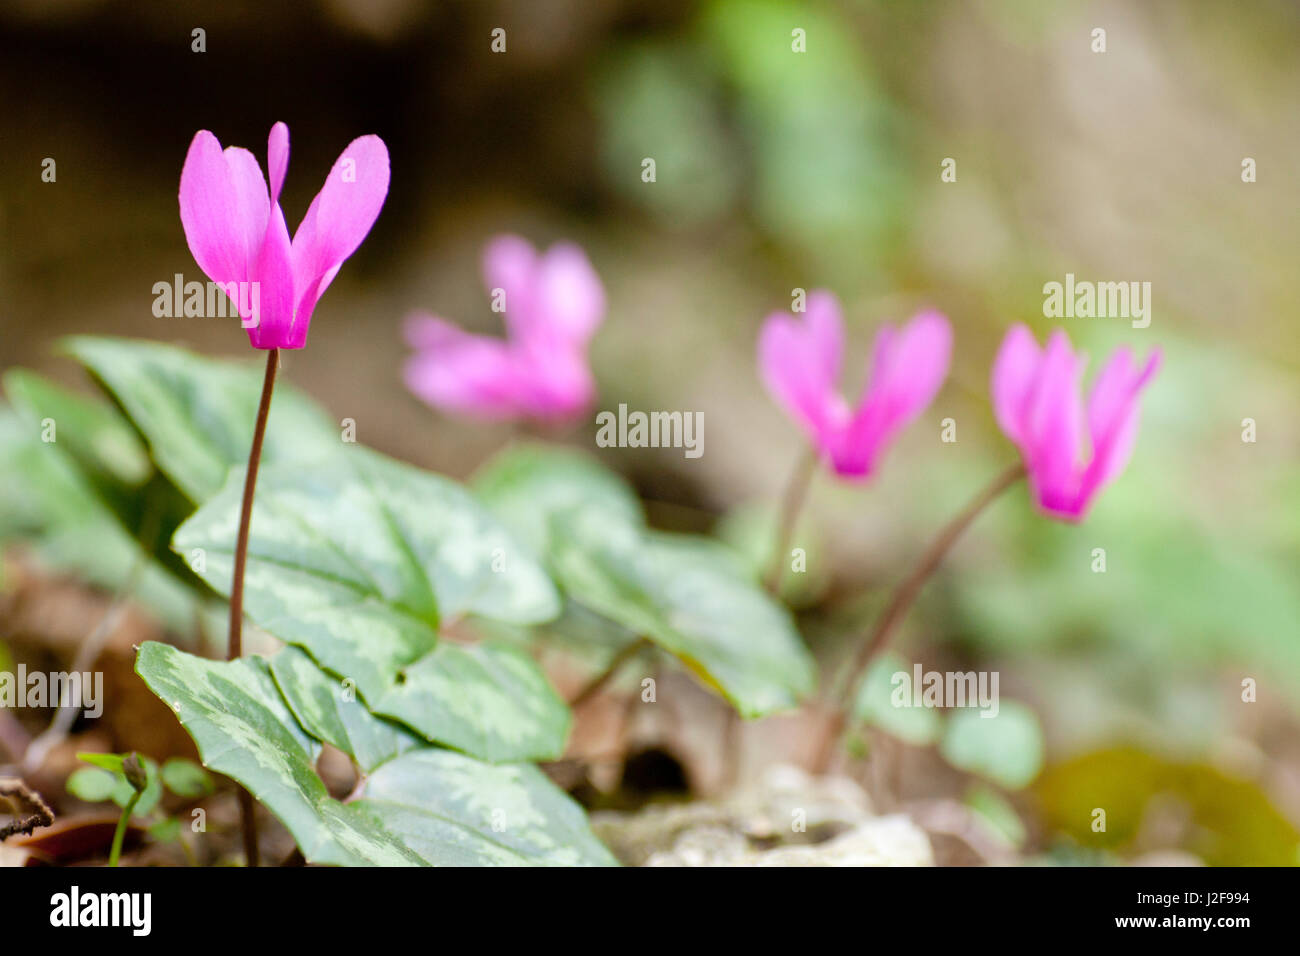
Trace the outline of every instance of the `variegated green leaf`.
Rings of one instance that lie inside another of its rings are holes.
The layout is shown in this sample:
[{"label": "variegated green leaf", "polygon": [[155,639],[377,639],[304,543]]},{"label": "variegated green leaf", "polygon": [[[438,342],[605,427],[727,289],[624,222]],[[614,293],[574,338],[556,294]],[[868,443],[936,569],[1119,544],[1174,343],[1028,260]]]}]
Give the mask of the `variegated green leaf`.
[{"label": "variegated green leaf", "polygon": [[152,641],[141,647],[136,670],[159,697],[169,704],[197,744],[205,765],[240,782],[284,822],[309,862],[348,865],[608,865],[615,861],[588,829],[582,809],[550,783],[534,766],[490,765],[453,752],[432,748],[410,750],[379,766],[366,781],[356,800],[345,804],[331,798],[313,768],[317,745],[303,732],[280,697],[266,661],[256,657],[221,663],[195,657]]},{"label": "variegated green leaf", "polygon": [[521,445],[499,455],[474,479],[475,492],[515,531],[537,548],[573,609],[565,618],[580,621],[584,612],[593,612],[617,626],[604,636],[610,645],[625,645],[631,636],[643,634],[682,660],[708,685],[722,692],[745,716],[758,716],[793,706],[813,688],[814,665],[786,610],[768,597],[730,549],[709,538],[655,533],[646,529],[637,499],[624,481],[582,454]]},{"label": "variegated green leaf", "polygon": [[519,650],[500,643],[465,645],[444,641],[400,673],[401,682],[367,703],[377,713],[387,715],[427,734],[429,738],[493,763],[525,759],[557,759],[562,755],[572,714],[532,658]]},{"label": "variegated green leaf", "polygon": [[644,520],[639,500],[625,481],[587,456],[572,451],[536,444],[518,444],[497,455],[477,472],[472,483],[475,494],[539,555],[545,555],[549,545],[549,523],[552,515],[577,507],[601,511],[618,523],[639,526]]},{"label": "variegated green leaf", "polygon": [[[254,363],[235,363],[206,358],[173,346],[148,341],[92,337],[72,337],[63,344],[111,392],[144,437],[158,467],[195,503],[206,500],[221,488],[231,467],[247,461],[264,372]],[[340,432],[320,408],[286,382],[279,382],[275,388],[263,450],[263,461],[269,463],[319,457],[326,451],[341,448]]]},{"label": "variegated green leaf", "polygon": [[711,539],[651,532],[598,520],[599,516],[574,510],[553,519],[552,568],[563,590],[576,600],[633,631],[645,635],[683,661],[702,681],[720,691],[745,717],[757,717],[794,706],[814,688],[815,667],[786,609],[763,592],[724,547]]},{"label": "variegated green leaf", "polygon": [[523,764],[489,765],[450,751],[430,748],[408,752],[371,773],[355,806],[368,811],[425,860],[445,865],[516,865],[534,863],[554,865],[618,865],[610,853],[591,832],[582,809],[554,785],[535,766]]},{"label": "variegated green leaf", "polygon": [[290,645],[270,660],[271,673],[285,701],[302,727],[316,739],[328,743],[354,758],[361,769],[367,772],[407,750],[426,745],[425,741],[399,725],[375,716],[358,700],[355,688],[321,670],[307,653]]},{"label": "variegated green leaf", "polygon": [[[531,659],[489,649],[439,648],[439,624],[470,613],[518,625],[546,621],[559,611],[558,597],[547,575],[482,507],[455,483],[355,446],[322,465],[278,465],[261,472],[253,514],[245,584],[245,608],[251,620],[286,642],[303,646],[325,670],[353,680],[369,710],[399,719],[422,735],[492,760],[549,759],[562,753],[568,712]],[[226,487],[178,530],[172,545],[183,555],[202,548],[207,565],[201,576],[220,592],[229,592],[243,478],[234,473]]]},{"label": "variegated green leaf", "polygon": [[308,861],[348,865],[415,865],[421,858],[401,845],[377,820],[331,798],[314,768],[320,746],[302,731],[278,693],[265,661],[257,656],[230,662],[217,662],[194,657],[167,645],[147,641],[140,649],[135,668],[156,695],[171,707],[199,749],[205,766],[239,781],[285,823]]}]

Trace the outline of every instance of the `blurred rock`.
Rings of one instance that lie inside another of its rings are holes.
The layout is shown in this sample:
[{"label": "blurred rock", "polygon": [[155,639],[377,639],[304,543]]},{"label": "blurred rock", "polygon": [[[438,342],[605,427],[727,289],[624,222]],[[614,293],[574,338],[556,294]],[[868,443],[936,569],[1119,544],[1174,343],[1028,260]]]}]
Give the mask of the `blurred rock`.
[{"label": "blurred rock", "polygon": [[926,866],[934,864],[930,843],[925,833],[905,815],[873,816],[869,796],[852,780],[839,776],[813,777],[794,766],[772,766],[756,784],[716,801],[653,805],[635,813],[599,813],[593,816],[593,828],[625,864],[653,866]]}]

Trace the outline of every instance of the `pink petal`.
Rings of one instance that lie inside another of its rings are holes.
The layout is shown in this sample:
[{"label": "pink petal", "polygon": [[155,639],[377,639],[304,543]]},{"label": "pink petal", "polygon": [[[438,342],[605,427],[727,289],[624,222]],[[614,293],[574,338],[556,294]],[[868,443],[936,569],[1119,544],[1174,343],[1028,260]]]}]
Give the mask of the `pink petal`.
[{"label": "pink petal", "polygon": [[1117,421],[1125,414],[1132,402],[1131,386],[1134,378],[1134,372],[1131,349],[1122,346],[1116,349],[1096,377],[1089,398],[1087,412],[1089,431],[1094,441],[1109,432]]},{"label": "pink petal", "polygon": [[896,336],[887,326],[881,335],[888,343],[884,358],[876,362],[876,375],[869,385],[867,403],[881,405],[884,415],[883,428],[891,433],[912,420],[931,403],[946,378],[951,356],[952,338],[950,323],[941,313],[926,312],[914,317]]},{"label": "pink petal", "polygon": [[443,319],[421,312],[416,312],[409,315],[404,324],[404,337],[408,344],[418,350],[439,349],[444,344],[453,343],[465,334],[461,329]]},{"label": "pink petal", "polygon": [[257,348],[302,348],[305,343],[308,323],[304,321],[295,321],[295,300],[290,239],[282,211],[277,203],[273,206],[270,220],[259,255],[250,272],[250,278],[258,283],[258,295],[260,307],[258,326],[248,329],[250,343]]},{"label": "pink petal", "polygon": [[525,239],[512,235],[501,235],[492,239],[484,251],[482,266],[484,279],[491,296],[495,299],[497,289],[503,290],[504,298],[505,321],[512,334],[527,335],[534,314],[533,299],[534,276],[537,264],[537,255],[532,245]]},{"label": "pink petal", "polygon": [[604,317],[605,297],[601,282],[583,251],[573,243],[556,243],[538,261],[535,277],[534,297],[530,304],[536,311],[536,324],[544,328],[547,335],[572,345],[585,345]]},{"label": "pink petal", "polygon": [[386,198],[390,176],[388,151],[379,136],[367,135],[353,140],[337,159],[322,189],[314,199],[292,242],[292,248],[299,319],[309,321],[316,302],[337,273],[342,263],[357,249],[375,222]]},{"label": "pink petal", "polygon": [[840,375],[844,335],[842,315],[838,301],[832,293],[824,290],[813,290],[808,296],[804,318],[811,345],[811,353],[817,375],[833,389]]},{"label": "pink petal", "polygon": [[223,153],[216,137],[204,129],[197,133],[191,143],[181,177],[179,200],[181,218],[189,247],[198,265],[212,281],[222,283],[246,281],[250,258],[258,253],[267,221],[269,202],[260,169],[250,153],[232,148]]},{"label": "pink petal", "polygon": [[287,171],[290,150],[288,126],[282,122],[277,122],[271,129],[268,139],[268,169],[270,181],[270,202],[277,204]]},{"label": "pink petal", "polygon": [[1077,510],[1079,466],[1083,424],[1083,411],[1079,393],[1083,362],[1076,357],[1064,332],[1056,330],[1049,339],[1034,392],[1030,399],[1030,409],[1027,422],[1028,468],[1030,481],[1044,510],[1068,514]]},{"label": "pink petal", "polygon": [[1153,352],[1144,368],[1139,373],[1133,366],[1129,350],[1123,348],[1116,351],[1096,380],[1089,398],[1088,417],[1094,456],[1083,474],[1079,493],[1082,513],[1101,489],[1120,475],[1130,459],[1136,439],[1140,407],[1140,394],[1157,372],[1161,361],[1159,349]]},{"label": "pink petal", "polygon": [[234,225],[242,239],[245,266],[249,268],[259,254],[269,215],[269,204],[266,182],[256,159],[250,151],[237,147],[227,147],[223,154],[229,168],[234,192],[234,203],[230,212]]},{"label": "pink petal", "polygon": [[769,392],[804,428],[813,442],[823,448],[828,429],[847,417],[842,400],[836,393],[835,386],[839,368],[842,337],[842,319],[837,301],[828,293],[814,294],[808,299],[808,310],[802,322],[790,314],[778,312],[769,315],[760,331],[758,357],[761,376]]},{"label": "pink petal", "polygon": [[544,357],[526,353],[517,353],[518,362],[517,371],[522,410],[532,418],[549,420],[567,420],[582,414],[595,399],[595,384],[585,355],[576,348],[549,349]]},{"label": "pink petal", "polygon": [[412,392],[426,402],[437,407],[489,419],[512,418],[520,412],[519,382],[522,377],[515,358],[503,341],[468,334],[454,326],[432,317],[421,317],[410,324],[416,338],[436,343],[435,347],[421,351],[408,360],[404,373],[405,381]]},{"label": "pink petal", "polygon": [[842,475],[867,476],[874,470],[878,455],[899,431],[918,416],[931,402],[946,378],[951,356],[952,336],[949,320],[938,312],[925,312],[916,316],[902,329],[896,332],[887,325],[878,334],[873,355],[872,374],[864,400],[841,436],[832,461]]},{"label": "pink petal", "polygon": [[1019,324],[1010,329],[1004,339],[993,365],[991,391],[996,419],[1003,432],[1018,446],[1024,447],[1029,400],[1034,391],[1042,360],[1042,352],[1027,327]]}]

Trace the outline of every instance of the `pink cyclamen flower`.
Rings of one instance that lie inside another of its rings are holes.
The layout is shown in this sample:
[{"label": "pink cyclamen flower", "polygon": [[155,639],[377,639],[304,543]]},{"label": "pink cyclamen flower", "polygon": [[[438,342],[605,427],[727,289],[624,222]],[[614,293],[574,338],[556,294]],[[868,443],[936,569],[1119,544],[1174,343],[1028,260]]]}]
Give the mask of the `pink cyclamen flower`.
[{"label": "pink cyclamen flower", "polygon": [[556,243],[541,255],[523,238],[506,235],[492,239],[483,257],[483,277],[495,304],[503,306],[507,335],[506,340],[471,334],[444,320],[425,313],[413,314],[406,323],[406,339],[418,352],[407,361],[404,380],[414,394],[430,405],[481,418],[501,420],[521,418],[556,421],[570,419],[583,413],[594,399],[595,387],[586,356],[588,342],[603,319],[606,305],[603,287],[582,249],[571,243]]},{"label": "pink cyclamen flower", "polygon": [[1085,412],[1081,400],[1081,380],[1087,357],[1075,354],[1064,331],[1053,331],[1045,349],[1040,349],[1031,332],[1022,324],[1010,329],[1001,346],[992,371],[992,397],[998,425],[1020,449],[1033,495],[1044,513],[1071,521],[1082,520],[1098,492],[1123,471],[1133,450],[1138,427],[1140,394],[1160,367],[1160,350],[1153,351],[1142,368],[1135,364],[1129,348],[1118,348],[1095,379],[1086,410],[1086,427],[1090,444],[1090,458],[1083,458]]},{"label": "pink cyclamen flower", "polygon": [[922,312],[900,329],[885,325],[876,336],[869,380],[856,406],[851,405],[836,391],[842,364],[843,322],[839,303],[833,294],[818,290],[809,294],[803,316],[775,312],[765,320],[759,339],[759,368],[768,391],[796,419],[825,460],[844,478],[866,479],[875,471],[880,455],[893,438],[930,403],[946,378],[951,352],[951,329],[946,317],[936,312]]},{"label": "pink cyclamen flower", "polygon": [[198,131],[189,148],[180,181],[180,213],[189,248],[200,268],[214,282],[237,294],[231,297],[247,327],[251,344],[258,349],[303,348],[315,305],[344,262],[355,251],[371,229],[386,198],[390,176],[388,151],[380,138],[371,134],[354,139],[339,157],[291,240],[278,200],[289,163],[289,131],[281,121],[272,127],[267,143],[270,190],[254,155],[244,148],[228,147],[223,151],[216,137],[207,130]]}]

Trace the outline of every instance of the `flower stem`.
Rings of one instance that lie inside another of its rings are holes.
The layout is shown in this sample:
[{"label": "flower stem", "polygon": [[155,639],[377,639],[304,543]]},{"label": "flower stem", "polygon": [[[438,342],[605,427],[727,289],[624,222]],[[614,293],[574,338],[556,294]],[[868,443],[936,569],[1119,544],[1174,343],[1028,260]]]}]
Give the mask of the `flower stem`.
[{"label": "flower stem", "polygon": [[816,449],[809,448],[799,458],[788,482],[782,502],[773,561],[767,577],[765,586],[768,592],[774,595],[778,595],[784,579],[787,563],[786,552],[801,509],[806,499],[808,490],[818,461]]},{"label": "flower stem", "polygon": [[241,507],[240,522],[235,552],[230,604],[229,637],[227,659],[234,660],[242,656],[242,612],[245,568],[252,508],[264,437],[278,365],[279,349],[268,349],[265,376],[248,460]]},{"label": "flower stem", "polygon": [[125,835],[132,813],[142,795],[142,791],[134,790],[132,795],[123,809],[115,830],[110,852],[109,867],[118,867]]},{"label": "flower stem", "polygon": [[[274,348],[267,351],[267,363],[247,467],[241,507],[241,514],[235,553],[230,602],[229,634],[227,660],[236,660],[242,655],[242,632],[244,579],[253,500],[272,394],[279,362],[279,349]],[[254,867],[258,866],[258,852],[252,796],[240,786],[239,795],[243,840],[247,866]]]},{"label": "flower stem", "polygon": [[816,769],[824,770],[847,720],[854,692],[869,665],[885,647],[894,629],[912,605],[926,582],[962,534],[986,508],[1025,475],[1024,465],[1017,463],[1003,471],[945,526],[933,540],[911,572],[897,587],[866,640],[859,644],[848,672],[848,679],[840,686],[833,714],[816,763]]}]

